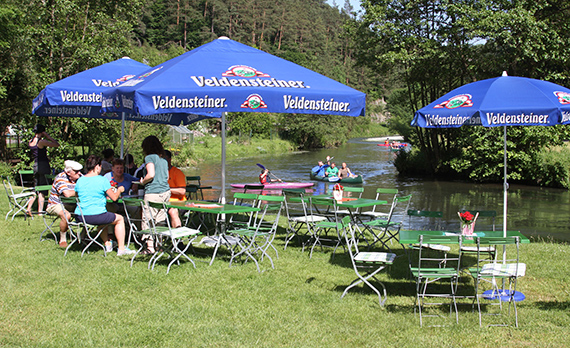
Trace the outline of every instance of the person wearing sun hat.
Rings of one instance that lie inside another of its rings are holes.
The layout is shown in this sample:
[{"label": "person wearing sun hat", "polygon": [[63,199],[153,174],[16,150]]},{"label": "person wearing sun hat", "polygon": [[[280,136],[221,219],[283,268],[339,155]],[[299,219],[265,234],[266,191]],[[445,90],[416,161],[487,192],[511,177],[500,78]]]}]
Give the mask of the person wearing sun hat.
[{"label": "person wearing sun hat", "polygon": [[60,238],[59,245],[64,248],[67,248],[66,235],[68,228],[67,222],[70,217],[70,211],[74,207],[63,207],[61,203],[61,197],[70,197],[75,196],[75,186],[76,182],[82,174],[81,171],[84,167],[79,163],[72,160],[66,160],[64,163],[64,171],[55,176],[48,199],[48,204],[46,212],[51,215],[57,215],[61,218],[59,223],[60,231]]}]

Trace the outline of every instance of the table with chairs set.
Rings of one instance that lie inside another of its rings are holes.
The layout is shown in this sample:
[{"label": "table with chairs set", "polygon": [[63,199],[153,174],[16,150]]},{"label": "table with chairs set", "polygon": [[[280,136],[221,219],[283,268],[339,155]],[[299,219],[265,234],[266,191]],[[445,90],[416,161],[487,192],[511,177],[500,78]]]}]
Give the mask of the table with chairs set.
[{"label": "table with chairs set", "polygon": [[[417,209],[410,209],[411,195],[399,195],[396,189],[378,188],[374,200],[360,198],[360,191],[354,196],[350,193],[339,202],[330,195],[307,196],[301,191],[285,190],[284,195],[288,196],[286,207],[288,226],[285,247],[296,238],[303,248],[310,247],[309,257],[311,257],[315,247],[329,246],[333,249],[332,258],[340,247],[346,250],[358,278],[343,291],[342,298],[354,286],[363,283],[378,295],[380,306],[387,301],[387,290],[384,285],[376,276],[380,271],[394,267],[397,259],[401,259],[408,270],[409,278],[416,288],[414,311],[418,313],[420,325],[424,325],[425,318],[434,316],[441,317],[440,308],[449,304],[449,315],[459,322],[458,305],[467,305],[478,312],[480,325],[484,324],[483,317],[488,314],[498,317],[504,307],[508,307],[505,312],[514,314],[514,326],[518,326],[517,302],[525,298],[517,289],[517,279],[525,275],[526,265],[519,260],[519,245],[529,243],[529,239],[517,231],[507,231],[506,236],[500,231],[495,230],[496,211],[480,210],[474,211],[478,216],[492,219],[492,231],[477,231],[471,235],[463,235],[458,231],[443,231],[441,227],[443,212]],[[507,326],[506,322],[489,321],[488,326]],[[470,277],[474,285],[459,289]],[[295,215],[291,204],[301,204]],[[499,311],[493,313],[490,309],[495,305],[499,307]],[[426,307],[441,307],[428,313]],[[409,229],[412,225],[421,227],[415,230]],[[396,251],[393,245],[400,245],[400,251]],[[408,228],[402,228],[407,222]]]},{"label": "table with chairs set", "polygon": [[[199,177],[187,177],[197,183],[187,185],[187,201],[160,203],[147,202],[139,197],[122,197],[116,203],[122,207],[128,238],[127,244],[136,244],[136,253],[130,258],[131,268],[138,260],[147,262],[147,268],[152,270],[167,257],[166,273],[176,264],[189,263],[195,268],[198,255],[207,255],[207,262],[210,266],[223,248],[231,266],[237,262],[253,262],[258,272],[262,272],[261,264],[266,260],[272,269],[279,255],[274,243],[281,218],[285,222],[284,249],[294,243],[311,258],[317,250],[332,249],[331,261],[341,249],[344,260],[348,260],[357,277],[343,291],[341,297],[360,284],[371,289],[378,297],[378,303],[382,306],[386,304],[390,291],[379,278],[380,271],[387,271],[389,278],[392,268],[402,265],[408,270],[410,284],[415,284],[414,312],[418,313],[420,325],[432,324],[432,316],[459,323],[459,306],[468,304],[478,312],[480,326],[485,322],[484,317],[488,314],[514,313],[514,326],[518,326],[517,302],[525,298],[517,289],[517,279],[525,275],[526,265],[519,260],[520,244],[529,243],[529,239],[517,231],[495,231],[496,211],[478,210],[478,215],[492,220],[492,231],[475,231],[472,235],[463,235],[457,231],[444,231],[441,226],[442,212],[411,208],[412,195],[402,195],[394,188],[376,188],[374,199],[362,198],[364,188],[345,188],[342,198],[329,194],[312,195],[304,189],[285,189],[279,194],[236,192],[228,204],[204,200],[203,190],[212,189],[201,184]],[[91,226],[71,218],[67,221],[70,241],[65,249],[64,256],[77,245],[83,255],[93,249],[102,249],[106,256],[107,250],[99,238],[105,226]],[[17,192],[8,179],[3,179],[10,205],[6,219],[24,213],[27,203],[34,193],[28,190]],[[57,235],[52,228],[58,217],[41,214],[45,225],[39,240],[45,240],[50,234],[57,242]],[[182,226],[173,227],[168,214],[168,209],[178,209],[184,217]],[[159,222],[153,214],[148,214],[150,207],[165,212],[166,219]],[[62,199],[62,205],[82,205],[76,197]],[[154,253],[145,252],[150,242],[156,248]],[[448,315],[442,315],[442,308],[449,306]],[[503,322],[490,321],[489,325],[505,325]],[[36,190],[45,190],[49,187],[37,187]],[[490,311],[495,304],[499,311]]]}]

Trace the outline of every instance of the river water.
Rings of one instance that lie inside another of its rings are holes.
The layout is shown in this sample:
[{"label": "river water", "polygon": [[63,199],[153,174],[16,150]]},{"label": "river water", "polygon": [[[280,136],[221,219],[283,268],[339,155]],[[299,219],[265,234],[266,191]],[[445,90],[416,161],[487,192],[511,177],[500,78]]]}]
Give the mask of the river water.
[{"label": "river water", "polygon": [[[341,162],[346,162],[352,171],[364,177],[364,198],[374,198],[377,187],[397,188],[401,195],[413,194],[410,209],[443,211],[442,228],[446,230],[459,230],[457,211],[464,210],[497,210],[496,229],[501,231],[503,220],[503,197],[502,184],[477,184],[464,182],[436,180],[421,178],[400,178],[392,162],[395,155],[383,146],[377,146],[378,142],[367,139],[353,139],[343,146],[335,149],[320,150],[287,154],[276,157],[263,156],[247,158],[227,158],[226,163],[226,197],[232,198],[230,183],[257,183],[260,168],[255,164],[259,163],[270,169],[274,175],[288,182],[309,182],[309,170],[320,160],[324,160],[327,155],[334,156],[334,160],[340,168]],[[570,223],[570,194],[568,190],[516,185],[511,185],[508,194],[508,215],[507,229],[512,230],[519,230],[526,236],[552,237],[557,240],[570,241],[569,227]],[[210,185],[215,188],[204,192],[206,199],[217,199],[221,190],[220,162],[206,162],[185,171],[187,175],[201,175],[203,185]],[[492,228],[492,220],[479,219],[476,229],[485,230]],[[315,181],[315,191],[320,192],[332,189],[332,184]],[[404,228],[419,228],[414,221],[405,219]]]}]

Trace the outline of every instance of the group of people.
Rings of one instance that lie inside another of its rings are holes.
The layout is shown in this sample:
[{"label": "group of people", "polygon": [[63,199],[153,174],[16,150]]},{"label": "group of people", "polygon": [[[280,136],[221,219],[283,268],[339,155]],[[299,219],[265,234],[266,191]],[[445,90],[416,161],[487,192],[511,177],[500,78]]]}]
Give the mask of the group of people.
[{"label": "group of people", "polygon": [[[159,139],[155,136],[147,136],[142,143],[142,149],[145,156],[144,163],[139,169],[140,180],[136,175],[132,156],[126,158],[130,166],[122,159],[114,158],[114,152],[105,150],[102,157],[91,155],[85,160],[85,166],[73,160],[65,160],[63,172],[55,176],[49,195],[46,213],[60,216],[59,228],[60,232],[59,245],[65,249],[68,245],[66,237],[68,224],[72,214],[79,220],[92,225],[108,225],[100,235],[107,251],[111,251],[113,246],[108,229],[113,226],[118,255],[128,255],[136,252],[125,246],[125,226],[124,217],[120,213],[117,205],[107,204],[107,197],[114,201],[127,192],[138,192],[138,181],[144,186],[144,200],[152,202],[165,203],[171,200],[186,201],[186,178],[183,172],[171,164],[172,153],[164,149]],[[46,174],[51,173],[46,147],[56,147],[60,144],[46,133],[43,125],[39,124],[34,128],[35,136],[29,143],[34,159],[34,174],[36,186],[47,184]],[[143,216],[152,216],[158,221],[166,220],[166,212],[145,205]],[[168,211],[172,227],[182,226],[177,208]],[[81,206],[72,207],[63,205],[61,198],[77,196]],[[153,254],[156,250],[150,237],[142,254]],[[38,210],[43,211],[43,193],[38,193]],[[148,223],[144,218],[141,226],[143,230],[149,228]],[[30,215],[33,202],[27,207]]]},{"label": "group of people", "polygon": [[356,177],[358,175],[353,174],[345,162],[343,162],[340,169],[337,167],[335,162],[331,162],[331,157],[327,156],[325,164],[323,161],[318,161],[317,166],[313,167],[311,171],[314,175],[318,176],[327,177],[337,177],[341,179],[346,178],[352,177]]}]

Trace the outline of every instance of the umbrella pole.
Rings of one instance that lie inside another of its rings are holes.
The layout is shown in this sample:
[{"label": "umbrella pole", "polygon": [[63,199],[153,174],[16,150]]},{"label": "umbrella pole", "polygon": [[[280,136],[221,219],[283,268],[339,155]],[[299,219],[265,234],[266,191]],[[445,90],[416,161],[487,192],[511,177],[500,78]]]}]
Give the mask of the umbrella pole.
[{"label": "umbrella pole", "polygon": [[121,114],[122,123],[121,124],[121,141],[120,154],[120,158],[123,159],[124,157],[124,141],[125,123],[125,114],[123,111]]},{"label": "umbrella pole", "polygon": [[[508,188],[507,175],[507,128],[508,127],[504,126],[504,180],[503,199],[504,203],[503,210],[503,237],[507,237],[507,192]],[[506,259],[506,248],[504,245],[503,250],[503,261],[507,260]]]},{"label": "umbrella pole", "polygon": [[226,203],[225,194],[226,179],[225,174],[226,146],[226,112],[223,112],[221,119],[221,134],[222,138],[221,157],[221,179],[222,177],[221,190],[220,201],[223,205]]}]

